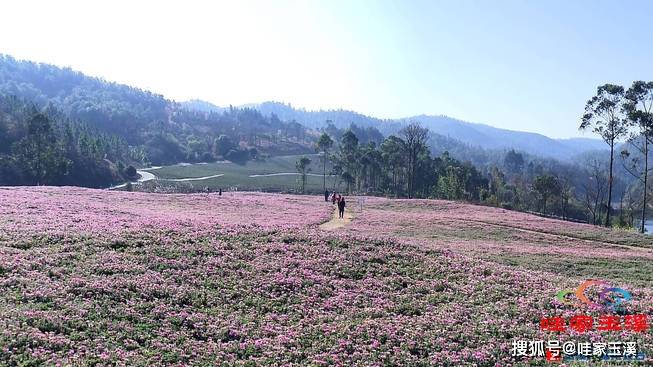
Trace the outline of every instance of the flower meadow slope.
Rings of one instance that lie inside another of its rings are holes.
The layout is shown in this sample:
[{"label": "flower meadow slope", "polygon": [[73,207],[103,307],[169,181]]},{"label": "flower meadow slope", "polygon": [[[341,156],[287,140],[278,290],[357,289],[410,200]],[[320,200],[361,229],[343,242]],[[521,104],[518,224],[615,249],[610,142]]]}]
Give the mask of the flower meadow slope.
[{"label": "flower meadow slope", "polygon": [[596,278],[623,281],[632,285],[650,287],[653,282],[653,237],[623,230],[611,230],[596,226],[545,218],[523,213],[501,209],[440,200],[392,200],[380,198],[367,198],[361,215],[345,230],[350,234],[385,235],[412,241],[418,241],[424,246],[447,250],[473,257],[533,270],[544,270],[556,274],[581,278]]},{"label": "flower meadow slope", "polygon": [[269,195],[257,193],[227,193],[221,196],[214,194],[159,194],[113,191],[91,190],[71,187],[61,188],[50,187],[17,189],[0,187],[2,202],[0,209],[0,222],[5,236],[19,235],[23,237],[33,235],[82,235],[106,237],[134,232],[178,232],[186,234],[197,234],[208,233],[217,229],[239,228],[249,226],[265,229],[273,228],[290,230],[318,224],[330,218],[331,212],[327,206],[316,206],[313,198],[287,195]]},{"label": "flower meadow slope", "polygon": [[[71,188],[0,188],[0,365],[102,365],[131,366],[167,365],[220,366],[351,366],[457,366],[462,365],[495,366],[528,364],[531,360],[516,360],[509,354],[513,339],[546,339],[549,335],[538,328],[542,315],[574,313],[550,300],[559,288],[576,286],[576,279],[552,273],[513,267],[473,256],[463,256],[419,239],[393,239],[391,226],[378,227],[377,233],[364,233],[366,222],[382,215],[364,209],[351,224],[352,231],[320,232],[318,224],[331,218],[331,206],[314,197],[272,195],[249,193],[218,195],[165,195],[111,192]],[[651,315],[649,288],[633,288],[632,311]],[[650,332],[625,336],[650,347]],[[605,338],[606,334],[589,333],[581,335],[561,335],[582,340]],[[395,220],[400,221],[408,209],[398,207]]]}]

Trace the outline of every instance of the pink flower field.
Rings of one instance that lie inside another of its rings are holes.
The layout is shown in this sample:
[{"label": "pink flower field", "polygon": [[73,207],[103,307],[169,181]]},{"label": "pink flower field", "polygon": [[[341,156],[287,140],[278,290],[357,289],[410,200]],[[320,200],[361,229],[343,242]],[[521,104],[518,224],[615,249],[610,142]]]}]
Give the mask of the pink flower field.
[{"label": "pink flower field", "polygon": [[[321,230],[319,224],[331,219],[333,207],[317,197],[251,193],[172,195],[42,187],[0,189],[0,365],[105,366],[479,366],[548,365],[543,359],[513,358],[510,351],[514,340],[552,339],[580,341],[613,340],[636,341],[644,353],[653,356],[651,331],[541,332],[539,318],[560,315],[568,317],[580,312],[552,300],[558,290],[575,287],[586,278],[601,277],[633,292],[627,311],[653,317],[651,279],[651,238],[496,209],[443,201],[367,198],[362,211],[350,199],[353,221],[332,231]],[[598,317],[598,310],[581,311]]]},{"label": "pink flower field", "polygon": [[128,232],[170,231],[196,234],[221,228],[227,229],[251,226],[263,229],[275,228],[296,229],[319,223],[330,218],[331,214],[329,207],[316,207],[311,199],[295,196],[276,196],[254,193],[227,193],[223,196],[200,194],[156,194],[93,190],[69,187],[65,188],[0,188],[0,194],[3,200],[0,211],[3,234],[16,235],[65,235],[113,236]]}]

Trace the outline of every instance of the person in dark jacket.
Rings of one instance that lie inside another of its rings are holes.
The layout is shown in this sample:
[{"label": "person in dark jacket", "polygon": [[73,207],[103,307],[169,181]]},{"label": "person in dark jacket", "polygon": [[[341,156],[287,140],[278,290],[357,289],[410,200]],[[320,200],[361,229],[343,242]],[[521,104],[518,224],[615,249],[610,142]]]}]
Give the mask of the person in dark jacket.
[{"label": "person in dark jacket", "polygon": [[325,190],[324,194],[325,202],[328,202],[329,200],[329,191],[327,190]]},{"label": "person in dark jacket", "polygon": [[345,202],[345,198],[343,197],[341,197],[338,202],[339,218],[344,218],[344,212],[346,203]]}]

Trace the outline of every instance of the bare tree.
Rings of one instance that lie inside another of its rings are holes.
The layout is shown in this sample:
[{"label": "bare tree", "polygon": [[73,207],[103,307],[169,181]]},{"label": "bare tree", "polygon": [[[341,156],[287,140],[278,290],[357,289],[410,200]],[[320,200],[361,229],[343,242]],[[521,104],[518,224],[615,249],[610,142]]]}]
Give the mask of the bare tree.
[{"label": "bare tree", "polygon": [[637,207],[637,201],[633,192],[632,187],[624,187],[621,194],[619,223],[621,226],[625,226],[632,227],[634,222],[634,214]]},{"label": "bare tree", "polygon": [[565,221],[567,218],[569,207],[569,203],[572,197],[574,197],[574,190],[572,185],[570,182],[568,177],[559,177],[560,191],[560,204],[562,217]]},{"label": "bare tree", "polygon": [[586,181],[582,185],[584,193],[584,202],[587,210],[592,217],[591,220],[592,225],[597,223],[601,216],[603,206],[601,204],[604,202],[607,191],[607,178],[606,169],[603,163],[596,159],[590,159],[587,163],[589,174]]}]

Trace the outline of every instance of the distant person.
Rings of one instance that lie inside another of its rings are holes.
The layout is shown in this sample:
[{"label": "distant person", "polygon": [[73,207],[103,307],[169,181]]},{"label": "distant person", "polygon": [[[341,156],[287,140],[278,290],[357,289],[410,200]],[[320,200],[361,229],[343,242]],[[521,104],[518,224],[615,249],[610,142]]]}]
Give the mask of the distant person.
[{"label": "distant person", "polygon": [[219,196],[222,196],[222,190],[220,187],[219,192]]},{"label": "distant person", "polygon": [[328,202],[329,200],[329,191],[327,190],[325,190],[324,194],[325,202]]},{"label": "distant person", "polygon": [[332,196],[332,204],[336,205],[335,204],[337,199],[337,194],[334,192]]},{"label": "distant person", "polygon": [[345,204],[345,199],[346,198],[343,197],[339,198],[338,202],[339,218],[344,218],[344,213],[346,202]]}]

